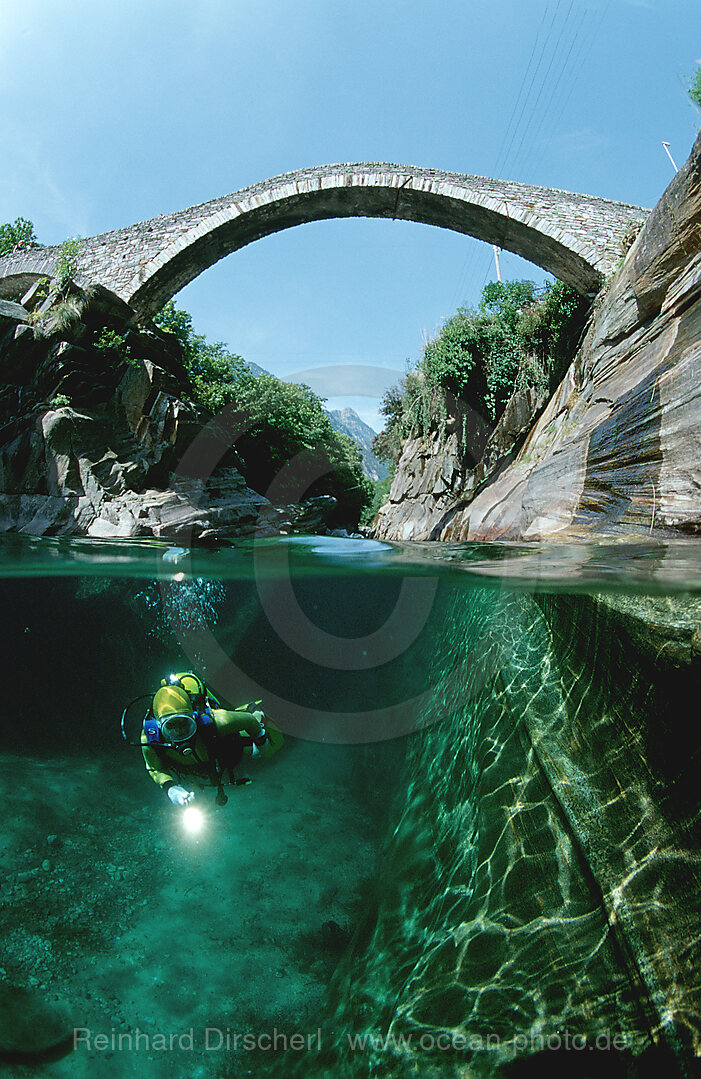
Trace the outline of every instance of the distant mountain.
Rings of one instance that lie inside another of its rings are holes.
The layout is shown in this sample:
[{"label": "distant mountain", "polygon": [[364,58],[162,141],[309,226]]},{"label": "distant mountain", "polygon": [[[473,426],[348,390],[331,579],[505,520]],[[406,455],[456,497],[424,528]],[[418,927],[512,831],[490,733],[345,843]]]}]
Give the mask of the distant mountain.
[{"label": "distant mountain", "polygon": [[251,361],[244,361],[254,376],[257,377],[263,374],[269,374],[270,372]]},{"label": "distant mountain", "polygon": [[351,437],[359,446],[362,453],[363,471],[366,476],[376,481],[385,479],[388,474],[387,467],[372,453],[372,440],[376,433],[372,428],[363,421],[353,409],[349,408],[327,412],[334,430]]}]

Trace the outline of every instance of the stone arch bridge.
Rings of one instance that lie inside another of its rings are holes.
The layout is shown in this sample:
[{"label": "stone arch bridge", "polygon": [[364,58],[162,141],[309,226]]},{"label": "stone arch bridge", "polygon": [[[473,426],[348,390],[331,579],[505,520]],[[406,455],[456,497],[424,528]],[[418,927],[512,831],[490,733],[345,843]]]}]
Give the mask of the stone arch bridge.
[{"label": "stone arch bridge", "polygon": [[[78,261],[78,280],[99,283],[112,290],[144,316],[152,315],[173,295],[215,262],[249,243],[280,230],[320,219],[359,216],[410,220],[454,230],[518,254],[586,294],[593,294],[621,256],[621,240],[632,222],[643,220],[649,211],[639,207],[592,196],[483,177],[384,163],[328,165],[291,172],[195,206],[82,240]],[[0,258],[0,296],[18,298],[36,278],[53,273],[60,247],[36,247]]]}]

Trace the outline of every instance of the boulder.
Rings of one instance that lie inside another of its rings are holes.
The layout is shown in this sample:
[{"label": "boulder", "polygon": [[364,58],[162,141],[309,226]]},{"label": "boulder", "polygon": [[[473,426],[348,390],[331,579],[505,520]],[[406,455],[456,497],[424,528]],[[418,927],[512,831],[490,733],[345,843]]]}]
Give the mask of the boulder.
[{"label": "boulder", "polygon": [[0,985],[0,1063],[30,1066],[44,1064],[61,1059],[74,1049],[74,1023],[63,1006],[51,1004],[38,992],[1,980]]}]

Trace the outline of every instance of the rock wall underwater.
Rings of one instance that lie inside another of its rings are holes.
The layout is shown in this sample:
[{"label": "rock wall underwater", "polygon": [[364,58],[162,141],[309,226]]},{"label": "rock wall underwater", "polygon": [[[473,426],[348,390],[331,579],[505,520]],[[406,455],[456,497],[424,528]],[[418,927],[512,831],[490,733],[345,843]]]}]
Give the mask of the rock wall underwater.
[{"label": "rock wall underwater", "polygon": [[[682,734],[682,721],[700,674],[695,650],[664,648],[673,624],[686,639],[698,621],[700,603],[636,597],[509,594],[498,591],[455,592],[434,655],[434,690],[423,728],[411,737],[372,909],[332,981],[318,1072],[350,1077],[560,1075],[564,1066],[578,1076],[691,1074],[701,1052],[699,855],[698,740]],[[306,1059],[298,1074],[315,1074],[313,1063]],[[656,610],[659,635],[649,629]]]}]

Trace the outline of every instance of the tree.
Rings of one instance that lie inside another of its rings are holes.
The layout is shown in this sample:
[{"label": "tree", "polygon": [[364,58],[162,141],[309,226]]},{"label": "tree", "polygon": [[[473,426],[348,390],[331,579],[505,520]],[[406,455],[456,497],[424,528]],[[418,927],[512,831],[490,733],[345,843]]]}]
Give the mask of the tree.
[{"label": "tree", "polygon": [[14,250],[38,246],[33,223],[19,216],[13,223],[7,223],[0,225],[0,256],[11,254]]},{"label": "tree", "polygon": [[371,447],[374,455],[393,469],[401,453],[403,438],[407,437],[404,421],[407,410],[406,397],[407,382],[405,377],[398,385],[389,387],[384,393],[380,407],[380,411],[385,417],[385,423],[383,429],[373,437]]},{"label": "tree", "polygon": [[231,353],[223,342],[209,342],[205,335],[195,333],[190,315],[187,311],[177,308],[170,299],[154,317],[156,326],[174,337],[182,353],[184,365],[192,382],[195,400],[212,414],[218,412],[231,402],[234,384],[242,386],[245,379],[254,379],[242,356]]},{"label": "tree", "polygon": [[296,500],[322,494],[334,494],[343,508],[343,516],[357,517],[365,504],[372,499],[372,485],[362,473],[361,451],[349,437],[334,430],[318,398],[308,386],[282,382],[268,373],[256,377],[250,374],[227,386],[227,395],[236,407],[240,434],[235,431],[236,448],[245,461],[245,476],[250,485],[263,493],[272,492],[275,501]]},{"label": "tree", "polygon": [[392,463],[387,477],[383,480],[373,482],[373,487],[374,491],[372,501],[363,511],[360,518],[360,523],[366,526],[371,526],[380,508],[388,501],[395,467]]},{"label": "tree", "polygon": [[490,282],[484,287],[479,306],[480,311],[490,316],[494,316],[501,320],[511,331],[515,330],[522,312],[536,303],[537,296],[535,282],[519,280],[506,282]]},{"label": "tree", "polygon": [[191,342],[195,335],[190,314],[184,310],[176,308],[171,298],[154,317],[154,322],[158,327],[176,338],[184,355],[192,347]]},{"label": "tree", "polygon": [[356,523],[362,510],[372,499],[372,483],[363,475],[361,452],[352,439],[334,430],[320,400],[308,386],[282,382],[270,374],[255,376],[241,356],[231,353],[222,342],[211,343],[202,335],[195,333],[190,315],[169,301],[153,320],[158,327],[175,338],[182,351],[184,364],[191,380],[194,400],[210,413],[216,414],[227,408],[228,434],[243,462],[244,477],[249,485],[263,494],[269,493],[275,502],[293,501],[322,494],[335,495],[339,503],[337,517],[340,523]]},{"label": "tree", "polygon": [[458,397],[477,401],[484,398],[485,386],[483,358],[484,348],[482,319],[468,308],[459,308],[456,314],[444,321],[437,336],[425,346],[421,367],[427,379]]}]

